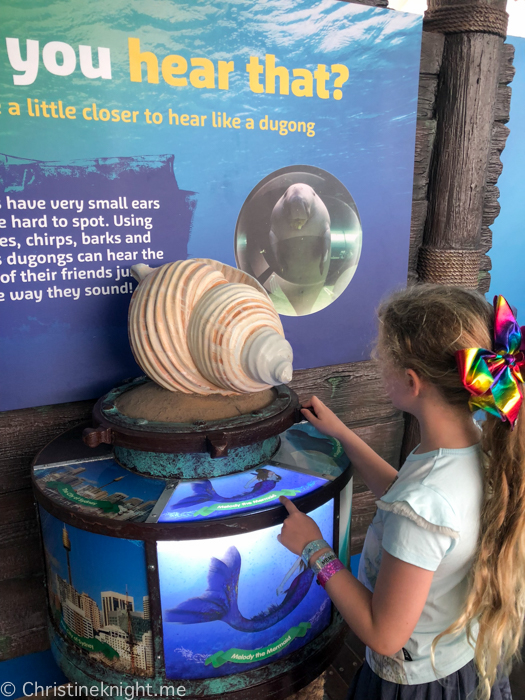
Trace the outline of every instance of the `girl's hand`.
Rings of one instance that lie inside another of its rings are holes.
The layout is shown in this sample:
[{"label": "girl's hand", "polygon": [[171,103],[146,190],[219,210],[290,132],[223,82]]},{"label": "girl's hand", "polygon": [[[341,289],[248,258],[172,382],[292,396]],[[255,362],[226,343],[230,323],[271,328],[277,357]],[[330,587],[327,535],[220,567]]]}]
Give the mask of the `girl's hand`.
[{"label": "girl's hand", "polygon": [[303,405],[301,411],[302,415],[318,430],[325,435],[339,439],[348,429],[340,419],[320,400],[316,396],[312,396],[310,400],[306,401]]},{"label": "girl's hand", "polygon": [[283,524],[281,534],[277,536],[278,541],[295,554],[300,556],[306,544],[318,539],[322,539],[322,534],[319,528],[313,519],[298,510],[296,506],[286,496],[282,496],[278,499],[286,508],[289,514]]}]

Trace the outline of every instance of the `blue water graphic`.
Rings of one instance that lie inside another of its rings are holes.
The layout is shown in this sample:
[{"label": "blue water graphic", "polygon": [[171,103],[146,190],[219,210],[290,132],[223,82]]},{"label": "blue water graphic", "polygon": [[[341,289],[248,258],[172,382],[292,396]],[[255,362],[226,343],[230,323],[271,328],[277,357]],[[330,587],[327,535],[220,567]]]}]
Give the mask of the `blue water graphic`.
[{"label": "blue water graphic", "polygon": [[[368,359],[375,332],[374,311],[384,293],[405,284],[408,256],[421,30],[421,17],[336,1],[200,2],[159,0],[142,9],[124,0],[69,3],[66,14],[60,1],[20,3],[8,0],[0,10],[5,36],[19,38],[23,55],[26,39],[39,41],[40,50],[53,39],[67,42],[78,51],[78,44],[111,48],[112,80],[87,80],[78,68],[69,76],[51,75],[40,60],[38,75],[32,85],[13,85],[13,71],[5,55],[0,65],[4,102],[20,104],[20,117],[2,110],[0,153],[61,165],[60,176],[45,197],[61,197],[61,189],[79,185],[74,197],[91,198],[91,184],[74,179],[71,162],[113,159],[116,175],[122,158],[149,158],[150,167],[134,174],[138,198],[160,201],[149,248],[166,252],[163,260],[145,260],[153,265],[180,257],[210,257],[235,265],[234,235],[238,214],[252,189],[264,178],[282,168],[302,164],[328,171],[343,184],[357,204],[363,232],[362,253],[354,276],[345,291],[326,308],[310,316],[281,318],[293,350],[296,369]],[[81,297],[38,302],[27,300],[4,304],[2,364],[5,384],[2,410],[95,397],[128,376],[139,373],[127,344],[126,319],[129,294],[84,297],[85,284],[61,284],[81,289]],[[169,86],[159,73],[159,83],[147,82],[145,64],[142,69],[142,82],[130,82],[128,38],[140,40],[140,50],[154,54],[160,64],[168,54],[234,62],[228,90]],[[335,74],[326,84],[330,98],[279,94],[279,79],[274,94],[252,92],[245,68],[252,55],[265,65],[266,56],[275,56],[276,65],[290,71],[343,64],[350,71],[339,100],[333,99]],[[27,116],[27,99],[72,105],[77,109],[75,120]],[[21,182],[11,158],[4,158],[6,164],[0,167],[5,197],[29,194],[29,181]],[[95,103],[98,109],[137,111],[137,123],[82,119],[82,109],[92,110]],[[109,183],[98,173],[95,197],[127,194],[118,190],[119,176]],[[176,125],[173,114],[206,117],[203,127]],[[219,114],[240,119],[240,129],[212,126]],[[48,280],[29,285],[18,281],[18,289],[47,292]],[[284,133],[283,122],[309,125],[307,131]],[[155,169],[153,162],[173,159],[172,173]],[[162,115],[162,124],[146,123],[145,110]],[[23,242],[27,233],[16,228],[5,232]],[[261,128],[266,119],[279,122],[279,131]],[[63,228],[82,247],[79,229]],[[103,265],[114,272],[118,262],[105,260]],[[94,267],[75,260],[68,267]],[[248,118],[254,119],[254,129],[246,128]],[[1,292],[10,292],[10,284],[2,284]],[[106,255],[106,244],[95,247]]]}]

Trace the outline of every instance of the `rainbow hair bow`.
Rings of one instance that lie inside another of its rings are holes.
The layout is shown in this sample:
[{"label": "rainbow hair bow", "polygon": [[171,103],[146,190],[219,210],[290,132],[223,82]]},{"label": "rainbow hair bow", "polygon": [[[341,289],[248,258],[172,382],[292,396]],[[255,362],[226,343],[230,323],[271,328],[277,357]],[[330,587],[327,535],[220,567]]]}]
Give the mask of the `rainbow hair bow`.
[{"label": "rainbow hair bow", "polygon": [[472,348],[456,351],[456,359],[460,376],[463,384],[470,393],[469,407],[473,410],[481,409],[498,417],[503,421],[509,421],[512,427],[515,425],[523,398],[523,385],[525,373],[525,326],[520,328],[517,323],[513,311],[503,296],[495,296],[494,301],[495,314],[494,327],[494,349]]}]

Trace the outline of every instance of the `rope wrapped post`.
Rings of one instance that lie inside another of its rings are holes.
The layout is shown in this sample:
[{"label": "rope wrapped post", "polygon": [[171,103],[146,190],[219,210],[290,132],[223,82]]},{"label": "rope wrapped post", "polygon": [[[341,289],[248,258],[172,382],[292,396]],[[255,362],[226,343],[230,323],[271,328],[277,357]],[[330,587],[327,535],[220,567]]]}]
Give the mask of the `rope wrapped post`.
[{"label": "rope wrapped post", "polygon": [[490,155],[491,137],[495,111],[499,66],[508,17],[505,11],[506,0],[429,0],[429,6],[424,19],[424,31],[445,33],[445,43],[436,104],[437,128],[429,180],[429,204],[422,245],[418,261],[418,274],[420,281],[460,285],[472,288],[478,288],[481,247],[480,243],[486,173]]}]

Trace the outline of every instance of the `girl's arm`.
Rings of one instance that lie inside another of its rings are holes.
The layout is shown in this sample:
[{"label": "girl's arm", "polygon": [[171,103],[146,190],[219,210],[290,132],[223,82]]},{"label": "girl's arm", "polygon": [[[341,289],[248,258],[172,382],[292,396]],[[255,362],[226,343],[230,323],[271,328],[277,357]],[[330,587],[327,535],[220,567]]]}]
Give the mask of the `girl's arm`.
[{"label": "girl's arm", "polygon": [[[411,636],[420,617],[427,599],[434,572],[423,569],[402,561],[383,551],[381,565],[373,594],[347,570],[342,570],[332,576],[326,584],[326,591],[349,626],[367,646],[382,655],[391,656],[401,650]],[[317,553],[312,557],[312,561],[321,554]]]},{"label": "girl's arm", "polygon": [[383,459],[370,447],[341,421],[326,405],[315,396],[303,405],[302,413],[307,420],[322,433],[335,438],[339,440],[349,458],[363,480],[378,499],[383,495],[388,487],[397,476],[397,471]]},{"label": "girl's arm", "polygon": [[[379,654],[391,656],[401,650],[410,637],[420,617],[428,595],[434,572],[404,562],[383,551],[382,561],[373,594],[347,570],[342,570],[333,575],[326,584],[326,591],[347,623],[364,643]],[[300,555],[306,544],[323,536],[314,520],[299,511],[289,499],[280,497],[289,514],[277,539],[292,552]],[[314,553],[311,563],[327,549]]]}]

